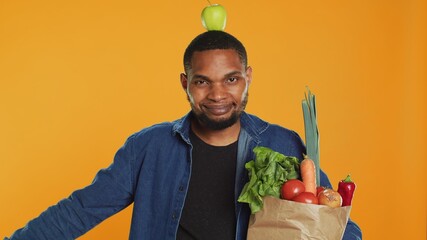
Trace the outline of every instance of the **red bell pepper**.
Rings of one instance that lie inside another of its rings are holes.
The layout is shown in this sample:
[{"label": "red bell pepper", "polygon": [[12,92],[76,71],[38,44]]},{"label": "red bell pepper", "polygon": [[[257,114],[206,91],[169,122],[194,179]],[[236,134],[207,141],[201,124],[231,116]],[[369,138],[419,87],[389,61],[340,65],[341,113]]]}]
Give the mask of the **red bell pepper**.
[{"label": "red bell pepper", "polygon": [[354,192],[356,188],[356,185],[351,179],[349,174],[345,179],[340,181],[338,185],[338,192],[341,196],[343,200],[342,205],[343,206],[350,206],[353,198]]}]

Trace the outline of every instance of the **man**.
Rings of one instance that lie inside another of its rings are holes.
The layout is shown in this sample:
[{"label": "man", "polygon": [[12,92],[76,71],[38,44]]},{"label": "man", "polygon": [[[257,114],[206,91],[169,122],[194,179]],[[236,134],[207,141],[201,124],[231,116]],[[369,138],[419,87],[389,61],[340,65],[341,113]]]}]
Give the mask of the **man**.
[{"label": "man", "polygon": [[[111,165],[97,174],[92,184],[71,194],[68,198],[49,208],[25,227],[17,231],[11,236],[9,240],[32,239],[73,239],[83,234],[105,219],[133,203],[133,214],[129,239],[136,240],[147,239],[204,239],[246,239],[246,235],[250,211],[247,204],[236,201],[248,177],[244,164],[254,158],[252,150],[257,145],[265,146],[289,156],[295,156],[301,159],[305,149],[300,137],[294,132],[276,125],[272,125],[244,111],[248,98],[248,91],[252,78],[252,69],[247,64],[247,56],[244,46],[235,38],[229,34],[219,31],[210,31],[197,36],[188,46],[184,55],[184,63],[185,73],[181,74],[181,84],[186,93],[191,106],[191,112],[177,121],[154,125],[132,135],[118,151]],[[361,232],[357,225],[349,221],[343,239],[361,239]],[[321,171],[321,185],[331,186],[327,176]]]}]

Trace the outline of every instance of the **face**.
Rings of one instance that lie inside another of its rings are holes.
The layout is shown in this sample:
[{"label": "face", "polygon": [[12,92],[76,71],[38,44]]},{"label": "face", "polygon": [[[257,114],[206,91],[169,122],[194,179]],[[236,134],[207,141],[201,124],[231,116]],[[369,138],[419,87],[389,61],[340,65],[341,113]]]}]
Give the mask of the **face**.
[{"label": "face", "polygon": [[252,71],[250,67],[245,68],[235,50],[227,49],[229,50],[207,50],[193,53],[191,69],[187,74],[181,74],[181,82],[182,86],[186,92],[193,112],[200,124],[205,127],[214,130],[219,130],[224,129],[233,125],[239,120],[239,116],[245,108],[247,102],[248,92],[248,88],[251,81],[251,75]]}]

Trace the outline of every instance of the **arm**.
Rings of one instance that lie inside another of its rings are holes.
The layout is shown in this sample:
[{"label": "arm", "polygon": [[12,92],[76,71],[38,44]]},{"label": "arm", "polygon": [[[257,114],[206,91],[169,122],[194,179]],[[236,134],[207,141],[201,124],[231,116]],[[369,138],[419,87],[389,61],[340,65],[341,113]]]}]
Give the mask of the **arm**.
[{"label": "arm", "polygon": [[[362,234],[361,230],[357,224],[355,223],[350,219],[349,219],[344,233],[343,240],[361,240],[362,238]],[[320,173],[320,178],[321,186],[332,188],[332,186],[326,174],[321,170]]]},{"label": "arm", "polygon": [[88,231],[105,219],[123,209],[131,203],[133,198],[132,173],[131,163],[134,157],[132,150],[132,143],[130,138],[125,145],[116,153],[113,163],[107,168],[99,171],[91,185],[74,192],[67,198],[60,201],[55,205],[50,207],[39,216],[28,222],[26,226],[16,231],[10,238],[10,240],[22,240],[26,239],[37,240],[43,240],[74,239]]}]

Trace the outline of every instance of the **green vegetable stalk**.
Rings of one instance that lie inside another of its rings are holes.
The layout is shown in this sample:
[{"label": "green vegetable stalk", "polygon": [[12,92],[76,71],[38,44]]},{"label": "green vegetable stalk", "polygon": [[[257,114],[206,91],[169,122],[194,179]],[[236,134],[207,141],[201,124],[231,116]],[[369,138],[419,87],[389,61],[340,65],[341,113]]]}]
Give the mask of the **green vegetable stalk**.
[{"label": "green vegetable stalk", "polygon": [[245,167],[248,171],[250,180],[244,187],[238,199],[239,202],[248,203],[252,213],[253,214],[262,209],[263,205],[263,197],[268,196],[280,197],[280,189],[284,182],[290,179],[297,179],[299,176],[299,163],[298,158],[284,155],[266,147],[258,146],[253,149],[255,155],[255,159],[250,161],[245,164]]},{"label": "green vegetable stalk", "polygon": [[320,161],[319,138],[319,133],[317,123],[316,101],[315,97],[307,87],[308,92],[302,102],[303,114],[304,119],[305,137],[307,153],[307,156],[314,161],[316,172],[316,185],[320,187]]}]

